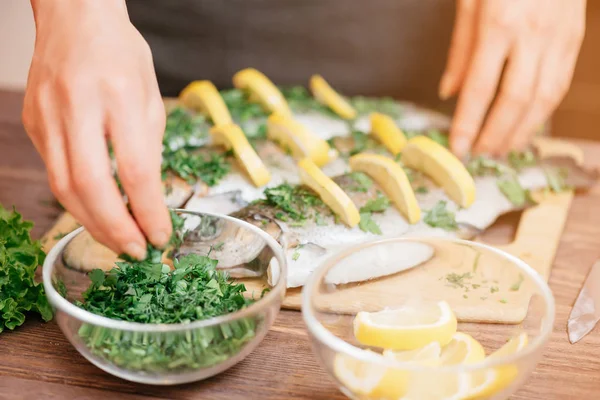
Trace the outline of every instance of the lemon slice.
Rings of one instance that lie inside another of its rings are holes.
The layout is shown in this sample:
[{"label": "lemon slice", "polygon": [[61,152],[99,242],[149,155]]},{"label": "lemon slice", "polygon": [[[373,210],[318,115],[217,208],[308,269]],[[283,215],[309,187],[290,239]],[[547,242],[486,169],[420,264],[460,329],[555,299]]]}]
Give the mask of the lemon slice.
[{"label": "lemon slice", "polygon": [[264,74],[257,70],[252,68],[247,68],[236,73],[233,77],[233,83],[236,88],[244,90],[248,92],[250,101],[259,103],[268,111],[273,112],[277,112],[283,115],[289,116],[293,115],[284,97],[279,90]]},{"label": "lemon slice", "polygon": [[309,85],[314,97],[320,102],[332,109],[336,114],[345,119],[354,119],[357,113],[350,103],[334,90],[325,80],[321,75],[313,75],[310,79]]},{"label": "lemon slice", "polygon": [[408,167],[421,171],[432,178],[436,183],[442,187],[450,198],[462,207],[467,208],[475,201],[475,185],[473,179],[463,164],[448,150],[439,144],[427,137],[423,136],[416,136],[409,140],[402,152],[402,162]]},{"label": "lemon slice", "polygon": [[[370,395],[373,391],[381,382],[387,370],[385,366],[356,359],[350,356],[341,353],[337,353],[334,359],[334,373],[338,380],[355,394],[364,395]],[[378,354],[365,349],[366,352],[376,355]]]},{"label": "lemon slice", "polygon": [[200,112],[209,116],[215,125],[227,124],[232,123],[232,118],[221,96],[214,85],[208,80],[194,81],[187,85],[182,91],[179,96],[179,101],[186,107]]},{"label": "lemon slice", "polygon": [[[369,397],[372,398],[398,399],[405,395],[410,382],[410,371],[406,369],[389,367],[375,388],[369,393]],[[413,364],[434,366],[439,364],[441,351],[441,347],[438,342],[433,342],[420,349],[404,351],[397,351],[387,350],[383,352],[384,358],[408,364]]]},{"label": "lemon slice", "polygon": [[452,338],[452,340],[442,349],[441,356],[441,365],[450,365],[481,362],[485,357],[485,352],[481,344],[471,336],[465,333],[457,332]]},{"label": "lemon slice", "polygon": [[[471,400],[487,399],[506,388],[515,380],[518,375],[518,365],[510,364],[475,372],[470,374],[471,384],[471,388],[465,398]],[[528,342],[528,338],[526,333],[523,333],[511,339],[503,346],[488,357],[492,359],[505,356],[516,353],[526,347]]]},{"label": "lemon slice", "polygon": [[314,161],[317,166],[322,166],[326,164],[331,160],[332,150],[327,142],[290,117],[285,116],[278,113],[274,113],[268,118],[267,131],[268,138],[277,142],[283,148],[290,151],[293,157],[297,159],[308,157]]},{"label": "lemon slice", "polygon": [[229,150],[232,150],[236,158],[248,174],[254,185],[258,187],[266,185],[270,181],[271,177],[270,173],[248,141],[240,127],[234,124],[227,124],[213,127],[210,132],[215,144],[222,145]]},{"label": "lemon slice", "polygon": [[342,221],[350,227],[356,226],[360,221],[360,217],[359,212],[355,205],[345,192],[332,180],[322,172],[314,162],[309,158],[304,158],[297,163],[300,169],[300,177],[303,183],[308,186],[319,195],[321,199],[335,214],[339,216]]},{"label": "lemon slice", "polygon": [[370,115],[371,129],[371,134],[386,147],[388,151],[394,155],[396,155],[400,153],[407,143],[406,137],[391,117],[381,113],[374,112]]},{"label": "lemon slice", "polygon": [[433,342],[438,342],[441,346],[449,343],[456,332],[457,320],[449,305],[445,302],[440,302],[435,304],[421,305],[417,307],[406,306],[396,309],[385,310],[373,313],[365,312],[359,312],[354,319],[354,335],[361,344],[395,350],[413,350]]},{"label": "lemon slice", "polygon": [[406,174],[402,167],[391,159],[381,155],[367,153],[352,156],[349,161],[352,171],[360,171],[370,176],[377,183],[396,206],[399,211],[408,219],[409,223],[413,224],[419,221],[421,216],[421,211],[413,190]]}]

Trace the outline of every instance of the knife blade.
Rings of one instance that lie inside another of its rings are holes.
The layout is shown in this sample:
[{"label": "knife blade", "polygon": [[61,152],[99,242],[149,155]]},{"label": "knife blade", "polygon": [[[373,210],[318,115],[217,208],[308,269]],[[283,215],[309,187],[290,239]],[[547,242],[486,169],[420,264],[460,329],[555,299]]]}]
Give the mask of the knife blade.
[{"label": "knife blade", "polygon": [[589,333],[596,325],[600,319],[600,259],[598,259],[591,268],[569,316],[567,328],[569,339],[572,344],[576,343]]}]

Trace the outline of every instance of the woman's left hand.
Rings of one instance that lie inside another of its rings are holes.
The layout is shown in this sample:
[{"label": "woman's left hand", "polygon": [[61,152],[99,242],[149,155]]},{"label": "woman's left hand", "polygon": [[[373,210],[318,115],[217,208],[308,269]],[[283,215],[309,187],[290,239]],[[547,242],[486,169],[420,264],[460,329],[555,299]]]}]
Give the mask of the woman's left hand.
[{"label": "woman's left hand", "polygon": [[459,93],[458,102],[450,133],[451,149],[461,158],[471,151],[500,156],[512,149],[522,150],[528,144],[538,128],[542,125],[559,104],[568,90],[585,31],[586,0],[457,0],[457,15],[447,65],[440,84],[440,97],[446,98]]}]

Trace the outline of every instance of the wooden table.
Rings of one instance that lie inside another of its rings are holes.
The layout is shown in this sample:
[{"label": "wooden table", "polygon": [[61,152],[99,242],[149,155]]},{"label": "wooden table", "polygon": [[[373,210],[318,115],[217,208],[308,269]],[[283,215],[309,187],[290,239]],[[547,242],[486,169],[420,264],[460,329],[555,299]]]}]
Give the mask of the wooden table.
[{"label": "wooden table", "polygon": [[[130,383],[107,374],[86,361],[69,343],[54,322],[44,323],[33,317],[15,331],[0,334],[0,399],[37,399],[108,398],[131,399],[153,398],[184,399],[344,399],[313,355],[299,312],[282,311],[263,343],[246,360],[221,375],[203,382],[173,387],[156,387]],[[600,185],[589,192],[575,198],[556,259],[550,281],[557,303],[557,315],[553,333],[542,360],[528,382],[513,398],[518,399],[574,399],[583,400],[600,398],[600,327],[575,345],[569,344],[566,333],[566,320],[589,267],[600,254]],[[21,93],[0,92],[0,201],[6,208],[15,205],[25,218],[35,221],[34,236],[41,237],[61,211],[51,203],[53,198],[48,186],[43,164],[24,132],[20,122]],[[513,229],[513,218],[503,218],[485,235],[490,243],[508,242]],[[600,143],[577,141],[585,150],[587,159],[600,165]]]}]

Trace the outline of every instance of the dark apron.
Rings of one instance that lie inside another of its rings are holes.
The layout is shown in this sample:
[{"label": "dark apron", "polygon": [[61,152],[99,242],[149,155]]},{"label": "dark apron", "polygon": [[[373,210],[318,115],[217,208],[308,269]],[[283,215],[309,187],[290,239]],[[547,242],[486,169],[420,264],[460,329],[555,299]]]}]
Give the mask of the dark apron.
[{"label": "dark apron", "polygon": [[151,46],[161,90],[166,97],[176,95],[191,80],[209,79],[220,88],[232,86],[231,79],[234,73],[246,67],[253,67],[263,72],[278,85],[307,84],[310,74],[319,73],[344,94],[387,95],[436,107],[440,104],[437,94],[438,83],[445,64],[454,16],[455,0],[127,0],[131,21],[139,29]]}]

